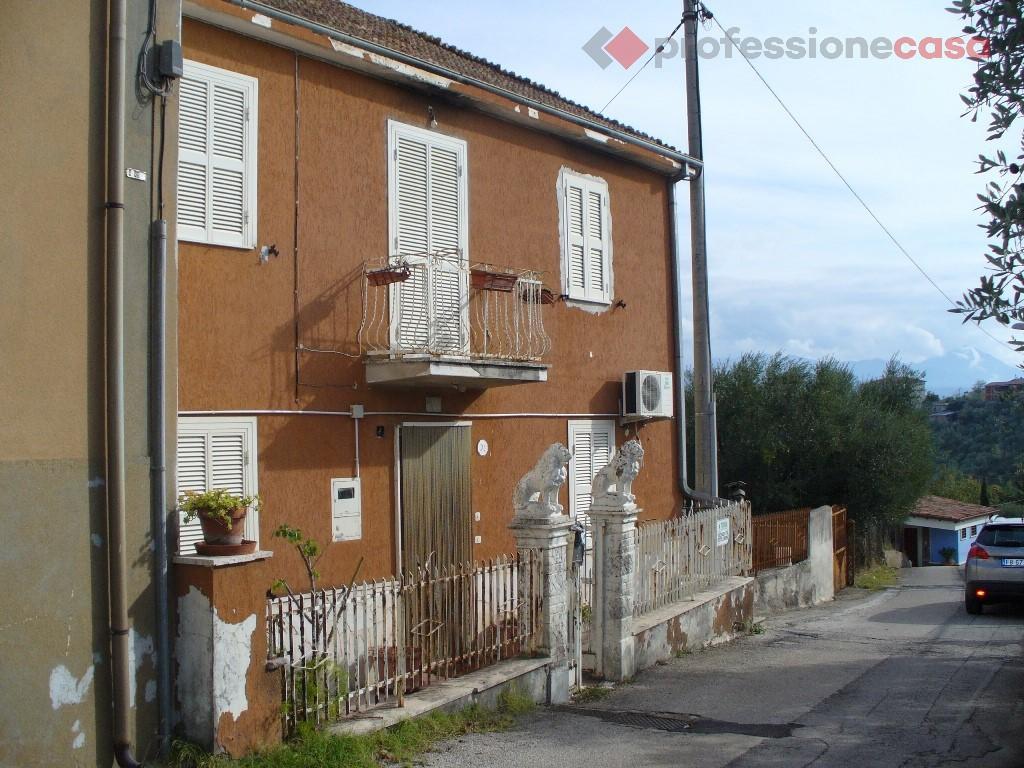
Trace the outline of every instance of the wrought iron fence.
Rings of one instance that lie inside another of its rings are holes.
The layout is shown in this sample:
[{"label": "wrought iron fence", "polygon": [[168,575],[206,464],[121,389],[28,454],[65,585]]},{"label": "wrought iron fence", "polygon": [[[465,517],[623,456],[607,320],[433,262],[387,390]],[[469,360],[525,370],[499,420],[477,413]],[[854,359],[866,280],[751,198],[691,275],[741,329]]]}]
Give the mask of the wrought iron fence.
[{"label": "wrought iron fence", "polygon": [[641,616],[671,603],[694,598],[696,593],[732,577],[751,571],[751,518],[749,502],[723,502],[722,505],[693,511],[674,519],[641,523],[636,530],[636,556],[634,616]]},{"label": "wrought iron fence", "polygon": [[753,568],[756,573],[771,568],[785,567],[806,560],[808,556],[808,530],[810,509],[802,509],[754,516],[752,521],[753,529]]},{"label": "wrought iron fence", "polygon": [[417,574],[356,585],[349,592],[346,588],[326,589],[313,593],[270,597],[267,604],[268,665],[282,669],[282,718],[285,734],[293,732],[297,722],[325,723],[390,702],[402,707],[405,695],[430,685],[435,680],[456,677],[532,650],[541,609],[539,559],[532,550],[479,563],[421,570]]},{"label": "wrought iron fence", "polygon": [[466,357],[511,362],[538,362],[551,350],[551,341],[545,329],[542,305],[554,303],[555,295],[544,287],[540,272],[481,264],[469,265],[459,249],[443,249],[419,254],[409,254],[365,265],[362,320],[358,336],[360,349],[367,354],[396,357],[415,355]]}]

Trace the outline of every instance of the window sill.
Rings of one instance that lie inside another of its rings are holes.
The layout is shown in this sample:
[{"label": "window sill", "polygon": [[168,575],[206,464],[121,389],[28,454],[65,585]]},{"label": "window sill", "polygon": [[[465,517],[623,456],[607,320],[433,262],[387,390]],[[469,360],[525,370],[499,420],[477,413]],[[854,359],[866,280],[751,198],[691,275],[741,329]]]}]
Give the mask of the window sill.
[{"label": "window sill", "polygon": [[178,565],[186,565],[213,568],[236,565],[260,561],[273,557],[273,551],[259,550],[250,554],[218,556],[190,555],[173,555],[173,562]]},{"label": "window sill", "polygon": [[565,305],[570,307],[584,310],[593,313],[598,313],[603,312],[609,309],[613,306],[612,300],[598,300],[575,297],[568,295],[564,300]]}]

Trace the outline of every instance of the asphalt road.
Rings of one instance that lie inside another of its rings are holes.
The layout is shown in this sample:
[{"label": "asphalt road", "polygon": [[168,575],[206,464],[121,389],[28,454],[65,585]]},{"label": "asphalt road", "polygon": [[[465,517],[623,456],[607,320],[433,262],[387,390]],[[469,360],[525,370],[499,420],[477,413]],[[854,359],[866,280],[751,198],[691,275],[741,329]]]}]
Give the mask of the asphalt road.
[{"label": "asphalt road", "polygon": [[1013,768],[1024,767],[1024,607],[989,607],[983,616],[969,616],[963,608],[961,575],[956,568],[905,569],[898,588],[872,593],[846,589],[837,601],[818,608],[776,616],[766,621],[764,634],[747,636],[734,643],[690,654],[647,671],[598,702],[555,709],[541,708],[508,733],[474,735],[446,745],[426,759],[427,766],[561,767],[690,766],[697,768],[838,767],[847,768],[930,768],[934,766]]}]

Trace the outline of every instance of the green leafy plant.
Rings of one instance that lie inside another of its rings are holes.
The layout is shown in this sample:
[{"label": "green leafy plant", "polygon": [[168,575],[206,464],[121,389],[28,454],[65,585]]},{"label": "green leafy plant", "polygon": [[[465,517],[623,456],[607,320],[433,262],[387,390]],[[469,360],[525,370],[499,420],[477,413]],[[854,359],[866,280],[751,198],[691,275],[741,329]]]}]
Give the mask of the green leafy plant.
[{"label": "green leafy plant", "polygon": [[[981,275],[979,286],[967,292],[952,311],[964,315],[964,320],[979,322],[991,318],[1016,330],[1024,329],[1024,253],[1024,139],[1016,120],[1024,115],[1024,78],[1021,73],[1024,62],[1024,48],[1021,44],[1021,0],[953,0],[950,11],[965,20],[964,34],[984,40],[987,56],[975,59],[974,84],[962,98],[972,122],[983,116],[989,119],[987,139],[998,147],[978,157],[978,173],[990,178],[979,198],[987,222],[983,225],[990,242],[986,258],[988,274]],[[1010,343],[1019,352],[1024,352],[1024,339],[1018,334]]]},{"label": "green leafy plant", "polygon": [[957,554],[957,550],[952,547],[944,547],[940,549],[940,554],[946,564],[951,564],[955,562],[955,558]]},{"label": "green leafy plant", "polygon": [[[274,532],[274,537],[280,538],[293,545],[300,556],[305,567],[310,584],[310,591],[315,592],[317,588],[317,580],[320,575],[316,567],[323,555],[322,547],[315,539],[305,536],[300,529],[283,523]],[[286,590],[291,595],[292,591],[285,580],[279,578],[273,582],[272,591]]]},{"label": "green leafy plant", "polygon": [[186,491],[178,496],[178,507],[184,514],[186,523],[201,515],[219,520],[230,530],[232,526],[232,512],[241,507],[248,507],[259,508],[259,496],[238,496],[225,489],[212,489],[204,492]]}]

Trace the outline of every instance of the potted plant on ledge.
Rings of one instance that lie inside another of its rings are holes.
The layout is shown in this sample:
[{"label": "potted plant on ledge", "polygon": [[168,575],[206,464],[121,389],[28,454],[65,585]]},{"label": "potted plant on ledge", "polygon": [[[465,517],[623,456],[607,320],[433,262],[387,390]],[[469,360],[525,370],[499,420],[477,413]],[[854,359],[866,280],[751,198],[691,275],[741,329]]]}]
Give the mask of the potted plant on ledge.
[{"label": "potted plant on ledge", "polygon": [[186,524],[198,517],[202,528],[204,541],[195,543],[197,553],[204,555],[229,555],[250,554],[255,551],[256,541],[244,540],[244,521],[250,507],[258,506],[260,500],[255,496],[238,496],[225,489],[212,489],[204,492],[186,491],[178,497],[178,507],[183,513]]}]

